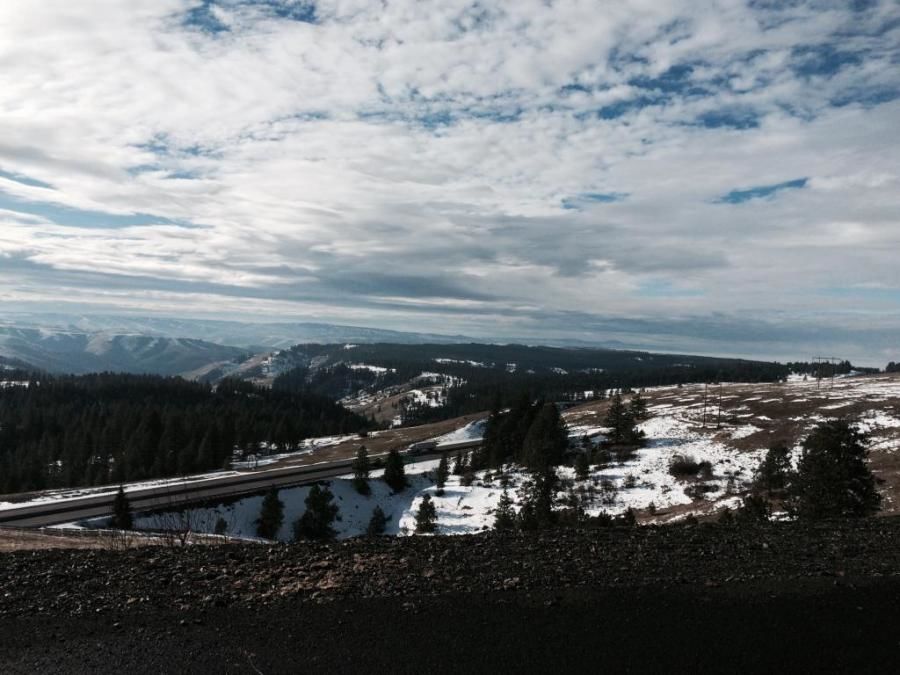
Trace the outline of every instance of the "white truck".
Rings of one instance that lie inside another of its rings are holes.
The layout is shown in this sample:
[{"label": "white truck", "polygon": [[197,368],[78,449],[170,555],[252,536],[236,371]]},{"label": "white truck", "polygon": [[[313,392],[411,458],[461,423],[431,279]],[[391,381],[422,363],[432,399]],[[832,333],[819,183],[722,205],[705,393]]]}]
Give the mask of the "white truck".
[{"label": "white truck", "polygon": [[408,449],[407,453],[411,455],[418,455],[433,451],[437,449],[437,442],[432,440],[427,441],[422,441],[411,444]]}]

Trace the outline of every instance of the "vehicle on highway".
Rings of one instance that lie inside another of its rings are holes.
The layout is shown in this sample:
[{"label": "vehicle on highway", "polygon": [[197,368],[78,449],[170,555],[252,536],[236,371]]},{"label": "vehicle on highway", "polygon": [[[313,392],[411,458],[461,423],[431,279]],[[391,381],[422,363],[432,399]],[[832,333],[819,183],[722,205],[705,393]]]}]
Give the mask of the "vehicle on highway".
[{"label": "vehicle on highway", "polygon": [[436,441],[431,440],[429,441],[423,441],[414,443],[410,445],[407,451],[407,454],[414,455],[422,454],[436,450],[438,446]]}]

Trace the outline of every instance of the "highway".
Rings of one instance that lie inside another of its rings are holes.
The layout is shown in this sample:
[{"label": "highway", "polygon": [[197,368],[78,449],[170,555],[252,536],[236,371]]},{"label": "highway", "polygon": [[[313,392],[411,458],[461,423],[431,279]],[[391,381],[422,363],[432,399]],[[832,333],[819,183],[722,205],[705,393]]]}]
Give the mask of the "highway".
[{"label": "highway", "polygon": [[[184,482],[150,486],[126,486],[126,492],[134,512],[173,508],[212,499],[224,499],[261,492],[273,487],[294,487],[337,477],[351,472],[352,459],[346,459],[322,464],[276,468],[260,469],[236,475],[232,474],[196,480],[187,477]],[[108,492],[52,501],[26,502],[0,510],[0,525],[23,527],[42,527],[92,518],[111,515],[116,487],[111,487]],[[447,453],[475,448],[481,445],[481,438],[465,441],[442,444],[427,452],[405,455],[408,462],[413,456],[417,462],[438,458]]]}]

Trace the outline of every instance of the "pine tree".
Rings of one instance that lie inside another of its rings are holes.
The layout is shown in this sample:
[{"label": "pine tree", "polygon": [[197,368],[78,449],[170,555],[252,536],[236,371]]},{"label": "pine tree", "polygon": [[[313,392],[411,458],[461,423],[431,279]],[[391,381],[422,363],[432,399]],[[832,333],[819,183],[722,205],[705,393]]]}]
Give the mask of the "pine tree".
[{"label": "pine tree", "polygon": [[770,448],[760,465],[754,478],[754,488],[770,495],[781,493],[787,486],[790,480],[791,468],[790,450],[786,445],[780,444]]},{"label": "pine tree", "polygon": [[436,509],[430,495],[426,493],[423,497],[415,517],[415,531],[420,534],[427,533],[434,533],[437,529],[437,516]]},{"label": "pine tree", "polygon": [[435,477],[439,495],[443,494],[445,485],[449,474],[449,469],[446,455],[443,455],[440,460],[439,464],[436,471]]},{"label": "pine tree", "polygon": [[358,493],[367,496],[372,492],[368,481],[370,473],[371,467],[366,447],[363,444],[358,450],[355,458],[352,464],[353,474],[353,484]]},{"label": "pine tree", "polygon": [[644,436],[643,432],[637,429],[635,419],[630,411],[623,402],[620,394],[616,394],[613,398],[608,409],[604,425],[610,429],[608,437],[609,442],[614,445],[635,445],[640,444]]},{"label": "pine tree", "polygon": [[273,488],[266,493],[261,506],[260,516],[256,521],[256,528],[257,536],[267,539],[275,539],[283,523],[284,517],[284,504],[279,498],[277,489]]},{"label": "pine tree", "polygon": [[516,516],[512,506],[512,501],[507,490],[504,488],[495,511],[494,529],[500,531],[508,531],[515,528]]},{"label": "pine tree", "polygon": [[734,521],[744,525],[748,524],[763,523],[769,520],[771,508],[767,499],[761,496],[752,494],[744,497],[741,507],[737,509]]},{"label": "pine tree", "polygon": [[456,454],[452,470],[452,474],[458,476],[462,476],[465,471],[465,458],[463,453],[460,451]]},{"label": "pine tree", "polygon": [[648,412],[647,401],[643,397],[639,391],[631,399],[629,412],[630,412],[632,418],[638,422],[643,421],[648,418]]},{"label": "pine tree", "polygon": [[548,467],[559,465],[568,446],[568,437],[566,427],[555,404],[548,403],[543,405],[539,413],[529,429],[525,438],[523,448],[523,456],[524,464],[533,471],[546,471]]},{"label": "pine tree", "polygon": [[577,455],[575,462],[575,475],[580,480],[585,480],[589,477],[590,471],[590,466],[588,457],[585,452],[582,452]]},{"label": "pine tree", "polygon": [[130,504],[124,490],[124,487],[120,485],[113,504],[113,516],[111,524],[114,529],[129,530],[133,528],[133,521]]},{"label": "pine tree", "polygon": [[830,420],[822,423],[815,428],[803,443],[803,451],[795,478],[790,487],[793,511],[802,519],[812,519],[867,516],[879,511],[881,498],[876,489],[874,476],[866,464],[867,452],[865,435],[845,420]]},{"label": "pine tree", "polygon": [[558,479],[554,467],[548,467],[541,471],[531,473],[531,480],[524,486],[519,517],[520,526],[524,529],[535,529],[552,525],[555,520],[553,508],[555,501]]},{"label": "pine tree", "polygon": [[380,506],[376,506],[373,512],[367,527],[366,534],[370,537],[378,536],[384,533],[388,519]]},{"label": "pine tree", "polygon": [[393,449],[389,453],[386,459],[383,479],[393,491],[398,493],[404,490],[408,484],[405,473],[404,464],[402,458],[397,450]]},{"label": "pine tree", "polygon": [[490,415],[486,421],[482,435],[482,451],[485,456],[488,466],[495,468],[501,465],[505,460],[505,450],[501,433],[501,429],[503,422],[503,417],[499,411],[500,406],[498,401],[495,401],[492,407]]},{"label": "pine tree", "polygon": [[306,510],[302,516],[294,523],[294,540],[317,540],[321,541],[333,539],[337,534],[332,526],[338,515],[339,510],[337,505],[333,503],[333,495],[327,487],[323,488],[316,484],[314,484],[305,500]]}]

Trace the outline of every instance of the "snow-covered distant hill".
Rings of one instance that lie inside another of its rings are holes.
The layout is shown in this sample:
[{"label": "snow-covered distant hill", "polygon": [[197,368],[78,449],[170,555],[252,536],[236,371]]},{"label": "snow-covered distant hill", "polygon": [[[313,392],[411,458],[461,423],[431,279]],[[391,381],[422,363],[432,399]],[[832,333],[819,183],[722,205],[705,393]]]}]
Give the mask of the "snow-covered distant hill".
[{"label": "snow-covered distant hill", "polygon": [[230,345],[262,351],[273,349],[284,349],[300,343],[364,343],[388,342],[397,344],[448,343],[472,341],[464,336],[453,336],[389,330],[311,322],[254,323],[217,320],[204,320],[150,317],[106,315],[32,314],[14,313],[0,318],[0,325],[4,325],[57,332],[96,333],[124,335],[138,335],[175,338],[190,338],[223,345]]},{"label": "snow-covered distant hill", "polygon": [[246,350],[193,339],[99,333],[92,333],[0,326],[0,355],[9,363],[27,364],[34,368],[59,373],[82,373],[106,371],[176,375],[195,370],[213,363],[241,361],[248,357]]}]

